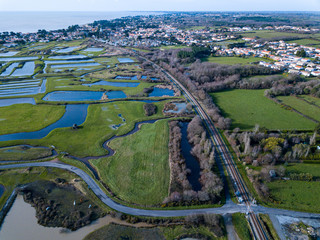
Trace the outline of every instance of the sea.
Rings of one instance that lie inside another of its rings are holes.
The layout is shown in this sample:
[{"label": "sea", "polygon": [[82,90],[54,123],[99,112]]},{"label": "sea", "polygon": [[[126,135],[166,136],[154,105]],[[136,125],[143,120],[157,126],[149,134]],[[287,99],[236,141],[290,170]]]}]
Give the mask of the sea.
[{"label": "sea", "polygon": [[37,32],[39,29],[52,30],[62,29],[72,25],[81,25],[93,22],[97,20],[107,20],[119,18],[129,16],[148,15],[152,15],[161,14],[160,12],[145,12],[141,11],[137,12],[84,12],[0,12],[0,32],[17,32],[28,33]]}]

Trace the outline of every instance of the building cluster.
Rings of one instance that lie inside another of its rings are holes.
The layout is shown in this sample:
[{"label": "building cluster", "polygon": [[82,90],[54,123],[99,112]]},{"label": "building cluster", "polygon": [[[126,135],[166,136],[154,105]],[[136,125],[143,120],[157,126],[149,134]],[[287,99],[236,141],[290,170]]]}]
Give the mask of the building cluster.
[{"label": "building cluster", "polygon": [[271,26],[261,27],[255,28],[247,26],[243,27],[231,27],[227,29],[227,31],[232,32],[245,32],[259,30],[269,30],[286,31],[303,32],[307,33],[318,32],[320,29],[315,28],[311,28],[292,26],[284,25],[282,26]]},{"label": "building cluster", "polygon": [[[260,30],[275,30],[307,32],[317,31],[320,29],[315,29],[290,26],[267,26],[263,28],[241,27],[220,28],[215,30],[208,28],[194,28],[180,29],[171,25],[160,22],[158,26],[154,27],[147,25],[136,26],[134,23],[116,26],[100,25],[89,24],[60,30],[50,31],[40,30],[35,33],[4,33],[0,34],[0,39],[5,47],[13,46],[21,42],[37,42],[64,41],[80,39],[87,37],[93,37],[101,39],[112,45],[127,47],[158,47],[164,45],[169,45],[182,44],[187,46],[194,45],[212,45],[217,55],[230,56],[253,56],[268,59],[259,63],[260,65],[274,69],[287,71],[290,73],[300,74],[306,76],[320,76],[320,66],[315,60],[320,60],[320,48],[308,47],[282,41],[272,41],[262,42],[250,37],[243,37],[245,44],[242,43],[235,47],[227,45],[232,48],[217,46],[214,43],[224,41],[232,43],[240,43],[236,41],[242,35],[238,34],[245,31]],[[297,52],[304,49],[305,57],[297,57]]]},{"label": "building cluster", "polygon": [[[252,56],[256,57],[265,58],[265,61],[260,61],[259,64],[263,66],[278,70],[282,70],[287,71],[291,73],[302,75],[307,77],[312,76],[320,76],[320,64],[315,62],[320,59],[320,48],[299,45],[295,43],[288,43],[281,41],[266,42],[262,44],[258,43],[253,39],[248,43],[249,47],[235,48],[224,48],[226,49],[215,47],[216,54],[224,56]],[[298,57],[297,54],[300,50],[305,52],[305,57]]]}]

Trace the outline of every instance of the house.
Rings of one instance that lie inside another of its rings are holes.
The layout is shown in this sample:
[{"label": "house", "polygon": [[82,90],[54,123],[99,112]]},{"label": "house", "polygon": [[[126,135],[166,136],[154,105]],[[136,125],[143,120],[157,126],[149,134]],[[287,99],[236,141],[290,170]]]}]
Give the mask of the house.
[{"label": "house", "polygon": [[301,71],[301,75],[308,77],[311,75],[310,72],[305,71]]},{"label": "house", "polygon": [[271,178],[275,178],[276,176],[276,174],[275,170],[271,170],[270,169],[269,174]]}]

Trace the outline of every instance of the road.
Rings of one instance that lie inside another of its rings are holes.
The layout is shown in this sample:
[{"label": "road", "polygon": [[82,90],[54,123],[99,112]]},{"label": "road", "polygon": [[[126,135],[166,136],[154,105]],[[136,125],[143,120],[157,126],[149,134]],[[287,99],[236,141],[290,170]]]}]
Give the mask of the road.
[{"label": "road", "polygon": [[[69,165],[60,163],[52,162],[36,162],[32,163],[28,163],[24,163],[5,165],[0,165],[0,170],[7,169],[21,168],[36,167],[47,167],[63,169],[74,173],[84,180],[83,181],[87,183],[89,189],[91,189],[94,193],[102,202],[108,206],[113,209],[127,214],[140,216],[163,217],[175,217],[186,216],[192,214],[212,213],[213,214],[232,214],[238,212],[246,213],[247,209],[246,204],[225,204],[224,206],[217,208],[189,209],[185,210],[151,210],[141,209],[125,206],[118,203],[114,201],[109,197],[105,193],[95,181],[92,177],[82,170],[76,167]],[[302,212],[279,209],[270,208],[259,206],[252,206],[253,210],[258,213],[259,213],[290,216],[300,218],[315,218],[320,219],[320,214]]]}]

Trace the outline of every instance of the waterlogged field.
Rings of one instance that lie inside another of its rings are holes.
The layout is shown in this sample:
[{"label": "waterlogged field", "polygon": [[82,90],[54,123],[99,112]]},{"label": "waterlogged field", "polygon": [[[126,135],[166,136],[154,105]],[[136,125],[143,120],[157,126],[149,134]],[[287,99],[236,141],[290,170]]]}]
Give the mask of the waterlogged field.
[{"label": "waterlogged field", "polygon": [[234,128],[238,127],[242,129],[252,129],[257,124],[268,129],[273,130],[281,129],[286,130],[313,130],[317,124],[309,120],[294,112],[283,108],[271,100],[264,96],[264,90],[232,90],[230,91],[225,91],[213,93],[211,95],[215,104],[220,108],[224,116],[233,119],[232,127]]}]

